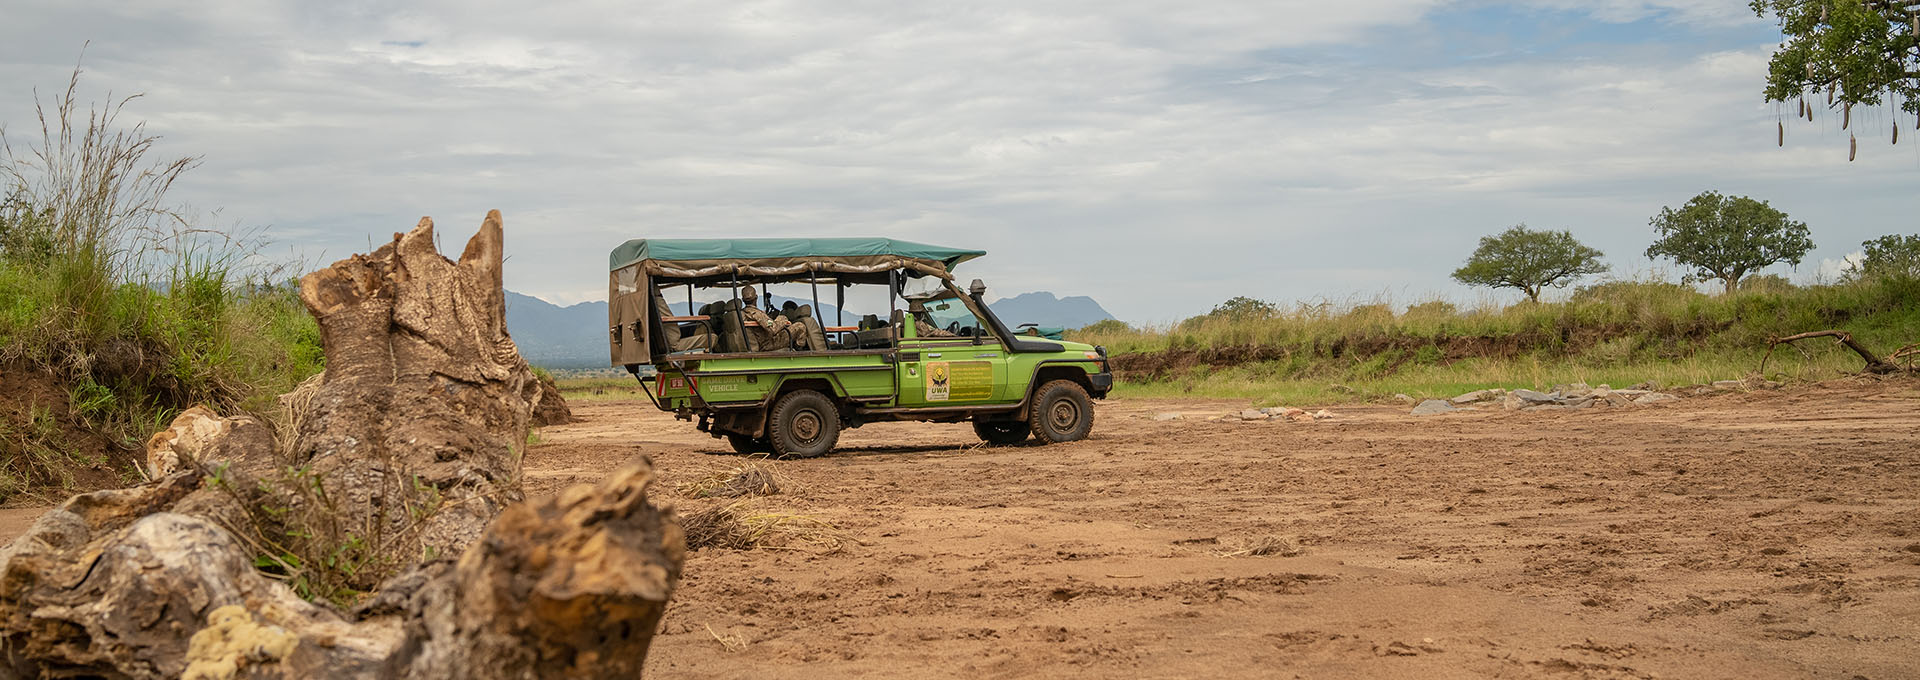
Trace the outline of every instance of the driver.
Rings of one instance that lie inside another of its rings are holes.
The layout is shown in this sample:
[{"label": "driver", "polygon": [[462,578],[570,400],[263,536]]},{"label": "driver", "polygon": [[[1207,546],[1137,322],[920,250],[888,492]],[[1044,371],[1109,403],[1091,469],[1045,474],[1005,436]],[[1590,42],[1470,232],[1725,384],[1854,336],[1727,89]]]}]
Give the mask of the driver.
[{"label": "driver", "polygon": [[956,333],[937,327],[928,321],[929,315],[924,306],[923,300],[910,300],[908,310],[913,318],[917,336],[922,338],[937,337],[944,338],[959,337]]}]

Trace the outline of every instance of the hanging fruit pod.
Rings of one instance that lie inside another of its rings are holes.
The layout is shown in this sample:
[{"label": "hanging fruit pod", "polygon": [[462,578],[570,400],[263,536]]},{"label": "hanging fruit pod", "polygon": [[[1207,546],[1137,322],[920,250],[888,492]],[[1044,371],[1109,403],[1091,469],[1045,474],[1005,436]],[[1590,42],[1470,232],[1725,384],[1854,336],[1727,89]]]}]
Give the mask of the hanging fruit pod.
[{"label": "hanging fruit pod", "polygon": [[1842,126],[1843,130],[1849,129],[1850,123],[1850,117],[1852,105],[1851,103],[1847,103],[1843,108],[1843,124]]},{"label": "hanging fruit pod", "polygon": [[1896,121],[1892,126],[1892,139],[1891,144],[1897,145],[1899,138],[1898,134],[1899,128]]},{"label": "hanging fruit pod", "polygon": [[1849,156],[1849,160],[1850,162],[1854,161],[1857,155],[1857,139],[1852,135],[1850,135]]},{"label": "hanging fruit pod", "polygon": [[1803,118],[1807,116],[1806,105],[1803,96],[1798,99],[1798,105],[1796,118]]},{"label": "hanging fruit pod", "polygon": [[[1777,146],[1782,147],[1784,146],[1784,123],[1777,121],[1778,131]],[[1896,139],[1897,137],[1897,130],[1896,132]]]}]

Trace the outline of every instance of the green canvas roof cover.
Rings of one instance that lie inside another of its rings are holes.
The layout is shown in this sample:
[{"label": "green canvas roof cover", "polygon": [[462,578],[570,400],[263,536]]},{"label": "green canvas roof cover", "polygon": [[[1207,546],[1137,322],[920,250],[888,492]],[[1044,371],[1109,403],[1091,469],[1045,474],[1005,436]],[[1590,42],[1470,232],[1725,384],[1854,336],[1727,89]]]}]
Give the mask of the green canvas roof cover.
[{"label": "green canvas roof cover", "polygon": [[948,272],[960,263],[985,255],[985,251],[957,249],[886,238],[747,238],[741,239],[633,239],[614,249],[610,256],[610,271],[643,261],[708,264],[727,261],[782,260],[792,261],[798,259],[873,261],[877,258],[910,258],[938,263]]}]

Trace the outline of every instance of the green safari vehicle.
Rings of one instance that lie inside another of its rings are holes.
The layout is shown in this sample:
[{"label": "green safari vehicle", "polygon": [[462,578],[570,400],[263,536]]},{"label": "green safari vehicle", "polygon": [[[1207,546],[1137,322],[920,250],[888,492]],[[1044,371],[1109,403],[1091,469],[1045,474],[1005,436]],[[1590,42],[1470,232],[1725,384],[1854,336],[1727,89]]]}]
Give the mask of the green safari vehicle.
[{"label": "green safari vehicle", "polygon": [[[879,421],[970,422],[978,437],[992,445],[1069,442],[1087,437],[1095,420],[1091,399],[1105,398],[1114,383],[1104,348],[1010,330],[984,303],[985,285],[976,279],[964,292],[953,284],[953,268],[986,253],[883,238],[828,238],[820,239],[636,239],[615,248],[610,255],[610,351],[612,363],[634,374],[656,407],[724,439],[739,453],[768,453],[780,458],[820,456],[834,448],[841,430]],[[884,287],[886,313],[847,319],[847,296],[866,296],[876,308]],[[772,287],[802,291],[774,309]],[[830,319],[820,298],[824,290],[835,301]],[[669,296],[686,303],[678,311],[666,301]]]}]

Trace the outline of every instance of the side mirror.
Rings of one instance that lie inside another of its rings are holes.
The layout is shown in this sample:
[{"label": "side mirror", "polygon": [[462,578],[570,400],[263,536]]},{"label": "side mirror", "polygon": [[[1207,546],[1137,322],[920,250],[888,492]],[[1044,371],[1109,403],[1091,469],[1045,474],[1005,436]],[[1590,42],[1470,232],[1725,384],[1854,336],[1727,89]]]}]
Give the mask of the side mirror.
[{"label": "side mirror", "polygon": [[969,286],[969,294],[976,297],[983,296],[986,291],[986,287],[983,281],[979,279],[974,279]]}]

